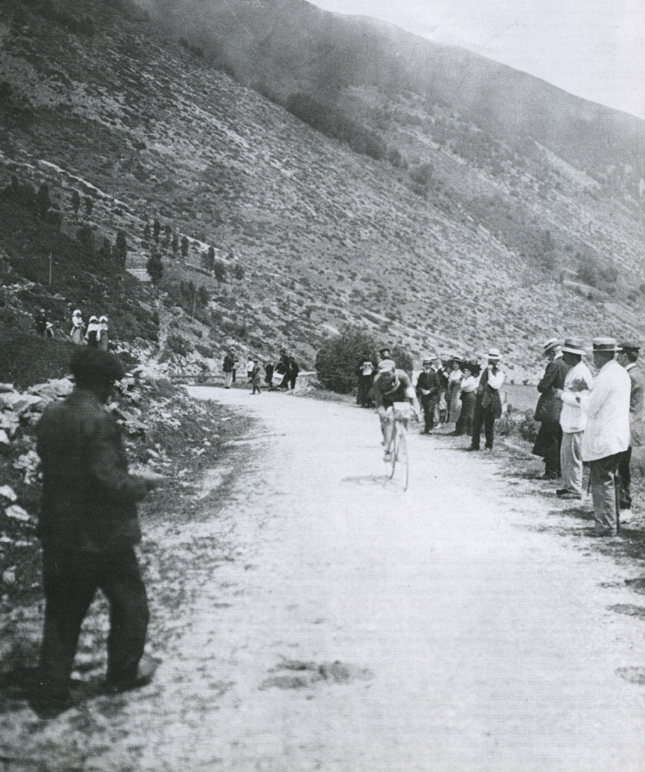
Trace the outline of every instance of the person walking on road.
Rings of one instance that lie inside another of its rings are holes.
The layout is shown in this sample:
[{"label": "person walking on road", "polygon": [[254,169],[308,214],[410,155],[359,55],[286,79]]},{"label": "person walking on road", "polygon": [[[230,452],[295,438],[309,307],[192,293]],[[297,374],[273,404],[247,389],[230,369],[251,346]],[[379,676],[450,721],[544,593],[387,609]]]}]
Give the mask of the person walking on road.
[{"label": "person walking on road", "polygon": [[237,359],[232,349],[228,349],[226,353],[223,362],[223,370],[225,377],[225,388],[229,389],[235,380],[235,366]]},{"label": "person walking on road", "polygon": [[595,527],[591,535],[601,537],[616,536],[619,528],[619,485],[617,479],[618,466],[621,456],[629,447],[629,411],[631,382],[628,374],[615,358],[619,349],[614,338],[600,337],[593,340],[594,364],[599,371],[585,407],[588,419],[582,442],[582,458],[590,465],[590,480],[593,502]]},{"label": "person walking on road", "polygon": [[642,374],[638,370],[636,364],[641,347],[635,342],[623,342],[619,356],[619,363],[624,366],[630,378],[630,443],[628,448],[621,456],[618,469],[620,484],[620,497],[621,519],[624,523],[628,520],[632,504],[631,491],[631,473],[630,466],[633,447],[639,447],[643,445],[645,404],[644,399],[644,383]]},{"label": "person walking on road", "polygon": [[584,352],[582,340],[568,337],[562,346],[563,358],[569,369],[565,377],[563,389],[556,389],[555,395],[561,402],[560,424],[562,431],[562,437],[560,453],[561,474],[563,484],[562,488],[556,490],[557,496],[564,499],[582,499],[583,466],[582,455],[582,439],[587,420],[583,405],[593,386],[593,376],[582,359]]},{"label": "person walking on road", "polygon": [[251,360],[253,364],[253,367],[250,373],[250,378],[252,385],[252,394],[261,394],[261,389],[262,369],[258,361],[259,360]]},{"label": "person walking on road", "polygon": [[562,430],[560,424],[560,413],[563,403],[556,397],[556,391],[563,389],[566,374],[569,368],[562,354],[561,343],[558,339],[550,339],[544,344],[543,353],[548,360],[544,375],[537,386],[540,395],[536,408],[534,419],[540,423],[540,428],[532,451],[534,455],[543,456],[545,467],[544,473],[540,479],[554,480],[560,477],[560,449],[562,437]]},{"label": "person walking on road", "polygon": [[485,434],[485,449],[492,451],[494,442],[495,420],[501,417],[502,411],[502,405],[499,391],[504,381],[504,372],[499,368],[500,354],[498,348],[491,348],[488,354],[486,367],[481,374],[475,400],[472,440],[469,450],[477,452],[480,448],[480,437],[483,426]]},{"label": "person walking on road", "polygon": [[296,382],[300,369],[297,360],[293,356],[289,356],[288,359],[287,370],[288,390],[295,391]]},{"label": "person walking on road", "polygon": [[148,617],[146,593],[134,549],[141,537],[135,504],[156,486],[159,476],[151,473],[130,475],[118,425],[105,407],[113,386],[125,373],[120,361],[113,355],[93,347],[85,347],[72,357],[70,367],[75,379],[75,389],[64,401],[49,404],[37,426],[37,450],[42,462],[43,492],[38,531],[43,550],[43,580],[45,600],[45,617],[37,689],[31,700],[33,709],[44,718],[53,717],[74,704],[68,688],[81,625],[97,589],[101,589],[110,606],[110,631],[108,639],[108,666],[104,689],[105,693],[117,693],[142,685],[150,680],[154,669],[150,659],[143,660]]}]

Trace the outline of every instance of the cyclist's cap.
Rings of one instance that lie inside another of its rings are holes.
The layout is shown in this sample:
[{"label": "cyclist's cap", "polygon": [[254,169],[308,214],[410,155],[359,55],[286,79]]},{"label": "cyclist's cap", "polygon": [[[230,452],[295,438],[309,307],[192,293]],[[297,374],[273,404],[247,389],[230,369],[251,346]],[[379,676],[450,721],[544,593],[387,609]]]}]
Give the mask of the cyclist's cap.
[{"label": "cyclist's cap", "polygon": [[395,368],[395,364],[392,360],[386,359],[380,362],[378,366],[378,373],[394,372]]}]

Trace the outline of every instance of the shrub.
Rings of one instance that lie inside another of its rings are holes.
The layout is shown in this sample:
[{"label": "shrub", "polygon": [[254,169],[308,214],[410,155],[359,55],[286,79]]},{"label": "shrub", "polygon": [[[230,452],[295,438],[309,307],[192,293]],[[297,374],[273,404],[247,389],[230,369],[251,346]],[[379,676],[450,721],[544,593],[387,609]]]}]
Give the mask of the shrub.
[{"label": "shrub", "polygon": [[181,356],[186,356],[193,350],[193,346],[191,342],[179,334],[170,334],[167,339],[167,346],[172,352]]},{"label": "shrub", "polygon": [[372,356],[376,348],[375,340],[369,332],[359,327],[347,326],[336,336],[327,341],[319,350],[316,356],[315,365],[319,380],[324,388],[343,394],[350,393],[358,384],[358,364],[367,353]]},{"label": "shrub", "polygon": [[212,358],[214,355],[214,351],[213,347],[206,344],[201,343],[197,343],[195,347],[198,352],[205,358]]}]

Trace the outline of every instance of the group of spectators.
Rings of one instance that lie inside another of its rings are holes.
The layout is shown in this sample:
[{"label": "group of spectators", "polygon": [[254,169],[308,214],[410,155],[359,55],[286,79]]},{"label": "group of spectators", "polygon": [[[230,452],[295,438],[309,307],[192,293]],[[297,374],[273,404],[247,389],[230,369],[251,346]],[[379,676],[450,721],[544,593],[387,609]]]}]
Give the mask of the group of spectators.
[{"label": "group of spectators", "polygon": [[94,315],[90,316],[89,322],[85,326],[80,309],[76,309],[73,313],[72,318],[72,326],[69,335],[72,342],[78,345],[86,345],[98,348],[103,351],[107,351],[109,342],[108,323],[108,317],[104,315],[98,317]]},{"label": "group of spectators", "polygon": [[585,353],[582,340],[570,338],[562,342],[553,338],[544,343],[544,355],[548,361],[544,374],[538,385],[540,395],[534,416],[541,426],[532,452],[543,458],[545,467],[541,480],[562,480],[562,486],[555,493],[562,499],[582,499],[583,463],[589,463],[589,481],[593,500],[595,524],[594,536],[616,536],[621,521],[626,522],[631,516],[631,465],[632,447],[643,445],[644,397],[643,377],[636,367],[641,346],[628,340],[620,344],[613,338],[603,337],[593,339],[593,358],[597,374],[594,379],[583,359]]},{"label": "group of spectators", "polygon": [[[597,373],[595,380],[584,360],[584,342],[578,338],[550,339],[544,344],[543,352],[548,361],[545,372],[537,387],[539,395],[534,418],[541,425],[532,452],[544,459],[545,469],[539,479],[556,481],[561,478],[563,484],[555,490],[558,497],[564,499],[582,499],[583,464],[588,462],[595,521],[594,536],[616,536],[621,523],[631,518],[631,448],[643,445],[644,399],[643,377],[636,366],[641,346],[629,341],[618,344],[614,338],[600,337],[592,341],[594,363]],[[428,434],[445,424],[454,425],[453,435],[470,435],[469,451],[478,451],[483,430],[486,450],[493,450],[496,420],[502,416],[501,388],[505,377],[500,365],[500,351],[491,347],[481,373],[477,364],[452,358],[445,365],[440,357],[426,360],[413,388],[408,374],[396,368],[387,349],[381,349],[371,385],[359,382],[359,402],[367,406],[372,396],[384,423],[386,408],[395,401],[408,401],[423,412],[423,433]],[[359,378],[369,371],[365,360]]]},{"label": "group of spectators", "polygon": [[[269,390],[281,390],[286,391],[295,390],[296,382],[300,370],[297,360],[284,349],[280,349],[280,358],[276,364],[271,359],[261,365],[260,360],[256,358],[249,358],[246,365],[246,372],[247,378],[252,387],[252,394],[261,394],[262,380]],[[223,370],[225,378],[225,388],[230,388],[237,380],[237,372],[239,361],[234,348],[229,348],[226,352],[223,362]],[[264,369],[264,377],[261,375]]]}]

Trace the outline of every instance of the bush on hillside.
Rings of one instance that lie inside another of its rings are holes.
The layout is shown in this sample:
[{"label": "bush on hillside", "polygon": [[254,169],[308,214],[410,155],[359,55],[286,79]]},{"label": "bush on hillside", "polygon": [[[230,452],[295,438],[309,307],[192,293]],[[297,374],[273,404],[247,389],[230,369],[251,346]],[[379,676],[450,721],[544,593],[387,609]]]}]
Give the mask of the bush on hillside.
[{"label": "bush on hillside", "polygon": [[316,356],[315,365],[319,381],[324,388],[343,394],[349,393],[358,385],[358,364],[367,355],[372,358],[376,349],[376,342],[371,333],[360,327],[347,326],[336,336],[327,341],[319,350]]},{"label": "bush on hillside", "polygon": [[348,144],[354,151],[371,157],[377,160],[385,159],[387,152],[387,147],[378,135],[349,119],[331,106],[318,101],[306,93],[299,92],[290,96],[286,103],[285,108],[295,116],[315,129],[325,134]]}]

